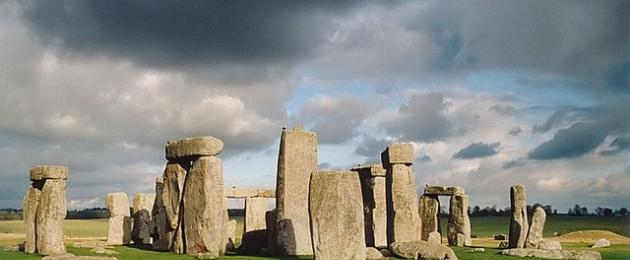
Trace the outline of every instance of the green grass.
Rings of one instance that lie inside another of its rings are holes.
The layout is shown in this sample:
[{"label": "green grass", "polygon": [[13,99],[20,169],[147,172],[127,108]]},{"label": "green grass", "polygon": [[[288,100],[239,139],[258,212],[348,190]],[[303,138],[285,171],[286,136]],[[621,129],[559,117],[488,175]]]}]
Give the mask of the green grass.
[{"label": "green grass", "polygon": [[[630,236],[630,218],[583,217],[563,216],[548,216],[545,228],[545,236],[551,237],[554,232],[566,233],[579,230],[598,229],[609,230],[626,236]],[[67,220],[65,225],[66,235],[72,233],[73,237],[100,237],[105,238],[107,222],[103,220]],[[509,217],[471,217],[472,232],[482,237],[490,237],[496,233],[508,233],[509,223]],[[119,259],[193,259],[192,257],[164,252],[156,252],[128,246],[118,246],[113,249],[121,254],[115,256]],[[470,248],[464,248],[452,247],[460,259],[468,260],[495,259],[520,259],[512,257],[498,255],[499,249],[489,247],[485,248],[486,252],[480,253],[470,252]],[[615,244],[608,248],[597,249],[602,255],[604,260],[613,260],[630,259],[630,245],[623,245]],[[24,233],[24,226],[22,221],[0,221],[0,233]],[[38,256],[26,254],[22,252],[12,252],[0,250],[0,259],[42,259]],[[280,259],[272,257],[228,255],[221,258],[232,260],[251,260]],[[77,255],[83,255],[94,256],[99,255],[89,251],[89,249],[71,247],[72,242],[68,242],[68,251]],[[590,249],[590,244],[582,243],[563,243],[564,249],[581,249],[586,250]],[[237,244],[242,232],[243,218],[237,216]],[[442,231],[446,230],[447,219],[442,218]],[[533,260],[536,258],[525,258]]]}]

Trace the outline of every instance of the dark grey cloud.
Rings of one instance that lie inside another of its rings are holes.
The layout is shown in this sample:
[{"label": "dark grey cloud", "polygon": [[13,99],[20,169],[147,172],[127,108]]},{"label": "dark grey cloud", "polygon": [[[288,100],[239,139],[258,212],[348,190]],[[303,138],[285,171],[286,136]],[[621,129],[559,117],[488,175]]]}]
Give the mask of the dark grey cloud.
[{"label": "dark grey cloud", "polygon": [[502,165],[504,166],[500,167],[505,170],[517,167],[519,167],[526,164],[527,162],[525,158],[519,158],[507,162]]},{"label": "dark grey cloud", "polygon": [[326,36],[327,28],[331,25],[329,16],[339,15],[354,6],[354,2],[320,1],[313,2],[291,1],[135,1],[131,2],[115,1],[82,1],[78,0],[48,1],[22,2],[24,17],[44,43],[60,47],[70,55],[109,55],[154,67],[167,66],[185,66],[226,62],[230,63],[237,62],[257,63],[293,61],[311,56]]},{"label": "dark grey cloud", "polygon": [[596,123],[590,122],[578,122],[565,129],[562,129],[555,133],[552,139],[541,144],[529,152],[528,157],[529,159],[543,160],[578,157],[593,150],[603,142],[607,134],[606,130],[600,127]]},{"label": "dark grey cloud", "polygon": [[616,137],[610,144],[608,149],[600,152],[600,155],[605,156],[609,155],[613,155],[630,148],[630,137]]},{"label": "dark grey cloud", "polygon": [[493,143],[489,143],[479,142],[470,144],[464,148],[463,148],[456,153],[452,155],[452,158],[457,159],[469,159],[485,157],[491,156],[497,154],[499,150],[501,143],[499,142]]},{"label": "dark grey cloud", "polygon": [[548,131],[554,127],[557,127],[564,118],[569,114],[570,110],[567,108],[562,108],[558,109],[548,118],[544,124],[541,125],[535,124],[532,128],[533,133],[546,132]]},{"label": "dark grey cloud", "polygon": [[444,97],[441,93],[431,92],[432,93],[416,94],[410,96],[406,103],[400,106],[398,110],[399,117],[384,126],[389,133],[404,141],[412,141],[431,142],[439,140],[451,135],[454,133],[453,125],[447,118],[444,113],[447,105],[445,101]]}]

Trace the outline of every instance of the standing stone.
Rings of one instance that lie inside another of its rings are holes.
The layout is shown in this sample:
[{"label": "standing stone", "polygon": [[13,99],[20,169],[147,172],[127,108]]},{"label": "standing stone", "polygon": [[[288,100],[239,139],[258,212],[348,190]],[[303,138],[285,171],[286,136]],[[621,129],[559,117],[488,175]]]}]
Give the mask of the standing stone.
[{"label": "standing stone", "polygon": [[245,203],[243,233],[241,247],[244,251],[255,252],[267,247],[268,243],[267,239],[268,239],[265,215],[268,207],[268,200],[265,198],[258,198],[255,197],[251,198],[246,198]]},{"label": "standing stone", "polygon": [[169,250],[170,246],[170,237],[172,237],[172,232],[168,226],[163,200],[163,177],[161,176],[156,177],[155,190],[155,198],[152,209],[151,214],[151,226],[152,248],[158,251],[165,251]]},{"label": "standing stone", "polygon": [[62,179],[46,179],[41,193],[39,206],[37,212],[36,235],[37,233],[37,252],[41,255],[46,255],[57,254],[66,252],[63,241],[64,233],[64,221],[67,212],[66,201],[66,181]]},{"label": "standing stone", "polygon": [[227,223],[225,230],[226,230],[226,234],[225,236],[227,240],[226,245],[226,250],[227,250],[231,251],[235,249],[235,239],[236,233],[237,221],[235,220],[229,220]]},{"label": "standing stone", "polygon": [[133,220],[132,240],[137,244],[151,244],[151,212],[155,199],[155,194],[145,194],[139,193],[134,196],[133,215]]},{"label": "standing stone", "polygon": [[392,144],[381,154],[383,166],[387,170],[386,177],[387,199],[388,243],[397,242],[414,241],[421,240],[422,224],[418,213],[417,194],[415,187],[415,183],[411,167],[413,160],[413,146],[410,144]]},{"label": "standing stone", "polygon": [[534,210],[531,223],[528,234],[525,246],[528,248],[538,248],[539,243],[543,241],[543,232],[546,219],[546,213],[542,207],[536,207]]},{"label": "standing stone", "polygon": [[280,255],[312,255],[310,227],[308,202],[309,180],[312,173],[317,170],[317,138],[315,133],[305,131],[300,127],[296,127],[291,130],[283,129],[280,142],[276,188],[276,197],[277,221],[276,226],[278,251]]},{"label": "standing stone", "polygon": [[447,229],[447,236],[449,245],[454,246],[471,246],[471,236],[470,238],[471,229],[469,217],[467,212],[469,204],[469,199],[468,195],[452,195],[450,201],[450,208],[448,224]]},{"label": "standing stone", "polygon": [[314,173],[311,177],[309,199],[308,203],[311,223],[312,245],[315,259],[366,259],[362,198],[359,178],[357,173],[350,171],[321,171]]},{"label": "standing stone", "polygon": [[185,249],[185,253],[189,255],[202,255],[205,257],[217,257],[225,251],[224,227],[225,217],[223,189],[223,169],[222,162],[218,157],[210,156],[203,156],[194,161],[191,170],[187,173],[183,203],[184,207],[183,218]]},{"label": "standing stone", "polygon": [[526,188],[521,185],[515,185],[510,188],[511,212],[511,216],[509,237],[508,248],[523,248],[525,245],[528,229],[528,220],[526,204]]},{"label": "standing stone", "polygon": [[106,203],[110,216],[108,220],[107,245],[121,245],[128,244],[131,239],[131,226],[130,209],[127,194],[123,192],[107,193]]},{"label": "standing stone", "polygon": [[186,172],[190,166],[189,163],[169,161],[166,166],[163,175],[163,188],[162,199],[166,217],[168,234],[172,234],[168,239],[172,252],[183,254],[184,250],[183,233],[180,218],[180,208],[184,206],[181,202],[184,189],[184,183],[186,176]]},{"label": "standing stone", "polygon": [[363,199],[366,243],[367,247],[385,248],[388,246],[387,241],[387,218],[386,195],[386,179],[385,181],[386,171],[381,165],[371,165],[369,166],[359,166],[351,169],[359,174]]},{"label": "standing stone", "polygon": [[419,199],[419,203],[418,207],[421,220],[422,224],[422,240],[428,241],[429,235],[433,232],[438,232],[439,235],[440,228],[439,215],[440,203],[438,197],[433,195],[422,195]]},{"label": "standing stone", "polygon": [[23,201],[23,218],[25,223],[26,235],[24,250],[27,253],[35,253],[37,250],[37,225],[36,227],[37,219],[37,212],[41,195],[41,190],[43,185],[43,181],[33,181],[26,194]]},{"label": "standing stone", "polygon": [[275,228],[276,222],[276,211],[275,209],[273,210],[267,211],[265,215],[267,231],[268,239],[268,243],[267,247],[269,251],[269,252],[273,253],[276,252],[276,226]]}]

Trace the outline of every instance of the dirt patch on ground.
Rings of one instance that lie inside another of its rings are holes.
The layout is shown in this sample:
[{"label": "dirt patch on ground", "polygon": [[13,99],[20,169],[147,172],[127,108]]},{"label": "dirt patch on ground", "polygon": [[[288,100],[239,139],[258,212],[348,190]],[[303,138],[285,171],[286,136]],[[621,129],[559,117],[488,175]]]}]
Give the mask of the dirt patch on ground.
[{"label": "dirt patch on ground", "polygon": [[555,240],[558,240],[562,242],[578,242],[593,243],[597,240],[603,238],[608,240],[614,244],[630,244],[630,238],[615,233],[610,231],[602,230],[585,230],[579,231],[571,232],[561,236],[552,238]]}]

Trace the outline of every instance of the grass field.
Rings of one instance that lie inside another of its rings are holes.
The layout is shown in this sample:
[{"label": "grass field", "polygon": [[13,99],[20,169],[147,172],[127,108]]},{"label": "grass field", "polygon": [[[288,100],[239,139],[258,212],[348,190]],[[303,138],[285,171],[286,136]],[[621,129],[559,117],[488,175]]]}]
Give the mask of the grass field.
[{"label": "grass field", "polygon": [[[486,253],[476,253],[470,252],[470,248],[453,248],[460,259],[518,259],[514,258],[498,255],[497,242],[488,238],[497,233],[507,233],[509,226],[509,217],[504,217],[471,217],[472,232],[481,238],[474,240],[474,245],[486,248]],[[630,236],[630,218],[624,218],[557,216],[549,216],[545,228],[545,237],[552,237],[554,231],[563,234],[574,231],[594,229],[599,230],[608,230],[626,236]],[[77,255],[98,255],[84,248],[74,248],[71,241],[90,239],[105,239],[107,222],[104,218],[97,220],[66,220],[65,229],[68,246],[68,251]],[[175,255],[170,253],[156,252],[128,246],[118,246],[113,249],[121,254],[115,256],[119,259],[194,259],[187,256]],[[0,221],[0,246],[17,244],[23,240],[23,235],[15,235],[24,233],[24,226],[22,221]],[[630,259],[630,244],[615,244],[609,248],[599,249],[604,259]],[[0,259],[41,259],[37,256],[29,255],[20,252],[12,252],[0,250]],[[567,249],[589,249],[590,243],[563,242],[563,247]],[[260,259],[279,259],[274,257],[228,255],[220,259]],[[237,234],[237,241],[242,231],[242,218],[234,218],[238,221]],[[446,230],[447,219],[442,219],[442,231]],[[2,233],[6,233],[3,238]]]}]

